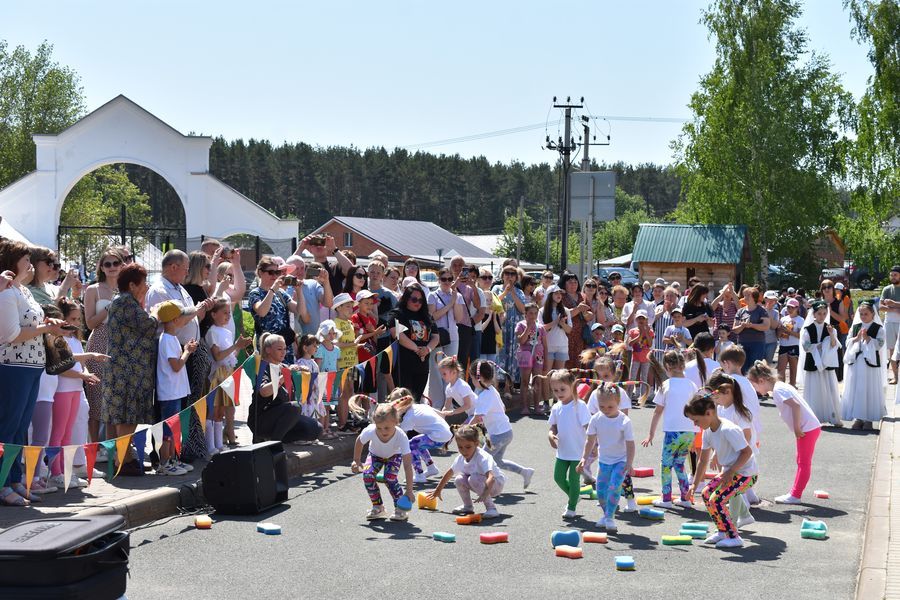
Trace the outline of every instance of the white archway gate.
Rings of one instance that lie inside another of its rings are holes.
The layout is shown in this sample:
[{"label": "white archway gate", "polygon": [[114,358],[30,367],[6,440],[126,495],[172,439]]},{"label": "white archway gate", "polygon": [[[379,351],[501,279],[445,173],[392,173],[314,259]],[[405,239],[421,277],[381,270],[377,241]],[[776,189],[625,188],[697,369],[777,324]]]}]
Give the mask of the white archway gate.
[{"label": "white archway gate", "polygon": [[104,165],[115,163],[132,163],[151,169],[164,178],[175,190],[184,208],[187,239],[198,240],[203,236],[220,238],[236,233],[247,233],[266,238],[293,240],[298,236],[298,220],[281,219],[219,180],[209,173],[209,150],[213,139],[206,136],[185,136],[124,96],[119,95],[57,135],[34,135],[37,169],[0,191],[0,216],[33,244],[55,248],[63,202],[74,185],[86,174]]}]

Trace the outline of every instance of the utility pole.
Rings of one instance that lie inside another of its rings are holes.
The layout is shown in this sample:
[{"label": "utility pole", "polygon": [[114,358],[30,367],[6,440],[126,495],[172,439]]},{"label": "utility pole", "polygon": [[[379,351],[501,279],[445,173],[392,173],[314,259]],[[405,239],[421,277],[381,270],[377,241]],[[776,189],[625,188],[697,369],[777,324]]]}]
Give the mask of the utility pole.
[{"label": "utility pole", "polygon": [[524,206],[524,194],[520,198],[518,213],[518,229],[517,242],[516,257],[517,261],[521,261],[521,253],[523,230]]},{"label": "utility pole", "polygon": [[576,149],[575,141],[571,136],[571,125],[572,109],[578,109],[583,108],[583,96],[580,100],[581,104],[571,104],[571,97],[566,97],[566,103],[557,103],[557,98],[553,96],[553,108],[564,109],[564,135],[555,142],[551,142],[548,135],[546,141],[546,148],[560,152],[563,171],[563,192],[561,212],[561,252],[560,259],[562,270],[566,269],[568,265],[569,206],[570,190],[569,173],[571,152]]},{"label": "utility pole", "polygon": [[546,232],[545,239],[546,243],[545,258],[545,264],[547,269],[550,269],[550,246],[551,248],[550,239],[550,207],[548,202],[546,209]]},{"label": "utility pole", "polygon": [[[594,217],[593,206],[593,179],[591,182],[591,193],[592,203],[586,225],[583,229],[584,239],[584,252],[581,256],[582,260],[586,263],[587,272],[581,272],[582,280],[586,277],[588,272],[593,272],[593,221]],[[582,117],[584,137],[582,163],[581,168],[582,172],[590,172],[590,167],[589,149],[590,145],[590,130],[587,117]]]}]

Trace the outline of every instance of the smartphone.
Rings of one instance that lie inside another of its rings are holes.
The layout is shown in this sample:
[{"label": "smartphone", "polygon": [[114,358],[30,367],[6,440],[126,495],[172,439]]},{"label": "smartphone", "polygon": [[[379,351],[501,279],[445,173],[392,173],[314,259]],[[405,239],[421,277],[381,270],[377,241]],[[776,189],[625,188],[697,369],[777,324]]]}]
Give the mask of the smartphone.
[{"label": "smartphone", "polygon": [[306,273],[308,278],[313,279],[319,276],[321,272],[321,269],[317,267],[308,267]]},{"label": "smartphone", "polygon": [[469,269],[467,268],[463,268],[461,272],[462,277],[467,278],[469,277]]},{"label": "smartphone", "polygon": [[63,330],[68,331],[78,331],[78,327],[77,327],[73,325],[65,324],[67,325],[62,325],[59,327]]},{"label": "smartphone", "polygon": [[285,285],[290,286],[294,286],[298,285],[298,281],[297,277],[291,275],[287,275],[283,277],[283,281]]},{"label": "smartphone", "polygon": [[221,253],[221,257],[226,260],[230,260],[233,256],[234,251],[231,247],[227,246],[223,246],[222,249]]},{"label": "smartphone", "polygon": [[326,242],[326,238],[323,236],[314,236],[310,238],[309,245],[316,246],[325,246]]}]

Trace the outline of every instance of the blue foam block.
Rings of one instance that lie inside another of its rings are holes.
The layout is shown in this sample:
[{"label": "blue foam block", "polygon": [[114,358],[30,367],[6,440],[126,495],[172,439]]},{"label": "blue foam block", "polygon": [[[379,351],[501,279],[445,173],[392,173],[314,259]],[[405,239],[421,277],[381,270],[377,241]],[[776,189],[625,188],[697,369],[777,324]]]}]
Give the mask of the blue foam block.
[{"label": "blue foam block", "polygon": [[407,511],[412,510],[412,502],[406,495],[402,495],[396,502],[396,507],[402,510]]},{"label": "blue foam block", "polygon": [[571,530],[569,531],[553,531],[551,535],[551,543],[554,548],[563,545],[575,547],[580,546],[581,540],[581,536],[579,531]]},{"label": "blue foam block", "polygon": [[257,532],[263,533],[267,535],[280,535],[282,531],[280,526],[272,523],[257,523]]},{"label": "blue foam block", "polygon": [[615,557],[616,570],[635,570],[635,562],[633,556],[619,556]]},{"label": "blue foam block", "polygon": [[664,519],[665,514],[662,510],[651,508],[644,508],[639,510],[639,516],[646,518],[657,520],[661,520]]}]

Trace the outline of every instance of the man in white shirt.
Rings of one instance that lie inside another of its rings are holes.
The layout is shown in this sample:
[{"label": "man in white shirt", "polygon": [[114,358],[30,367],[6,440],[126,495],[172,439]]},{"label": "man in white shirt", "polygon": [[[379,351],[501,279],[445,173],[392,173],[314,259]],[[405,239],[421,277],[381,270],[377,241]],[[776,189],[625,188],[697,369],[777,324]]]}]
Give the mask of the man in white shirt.
[{"label": "man in white shirt", "polygon": [[[189,261],[188,255],[180,250],[169,250],[162,258],[162,276],[159,281],[152,286],[147,293],[145,305],[148,311],[164,301],[171,300],[186,308],[194,308],[194,302],[192,298],[182,285],[188,273]],[[201,341],[199,322],[205,317],[206,313],[213,305],[216,300],[209,298],[196,307],[196,315],[177,331],[176,336],[183,347],[192,340]]]}]

